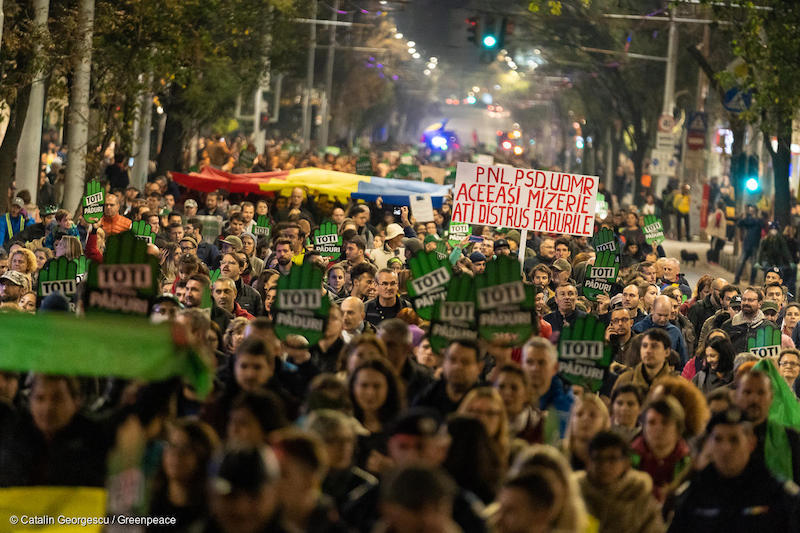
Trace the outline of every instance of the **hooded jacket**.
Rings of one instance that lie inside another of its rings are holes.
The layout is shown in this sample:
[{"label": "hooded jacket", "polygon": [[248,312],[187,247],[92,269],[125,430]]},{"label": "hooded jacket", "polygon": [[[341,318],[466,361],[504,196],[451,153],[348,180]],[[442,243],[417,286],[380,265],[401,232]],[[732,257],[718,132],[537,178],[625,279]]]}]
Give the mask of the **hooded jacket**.
[{"label": "hooded jacket", "polygon": [[651,477],[647,474],[630,468],[620,479],[607,486],[596,486],[589,481],[585,471],[576,472],[575,477],[590,513],[599,523],[599,533],[657,533],[665,531],[665,527],[661,517],[660,508],[652,494],[653,487]]}]

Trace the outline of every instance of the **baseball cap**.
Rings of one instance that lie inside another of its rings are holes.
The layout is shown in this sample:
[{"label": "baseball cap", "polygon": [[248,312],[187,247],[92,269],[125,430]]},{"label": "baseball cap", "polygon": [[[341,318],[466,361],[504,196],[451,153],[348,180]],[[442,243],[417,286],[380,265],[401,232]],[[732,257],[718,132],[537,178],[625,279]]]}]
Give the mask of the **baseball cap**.
[{"label": "baseball cap", "polygon": [[479,262],[486,261],[486,256],[480,252],[475,251],[470,254],[469,258],[471,262],[476,263],[474,262]]},{"label": "baseball cap", "polygon": [[45,216],[54,214],[58,211],[58,207],[54,205],[48,205],[43,209],[42,214]]},{"label": "baseball cap", "polygon": [[765,270],[765,274],[771,272],[779,275],[780,277],[781,273],[780,268],[776,266],[774,266]]},{"label": "baseball cap", "polygon": [[399,224],[394,223],[387,225],[386,232],[386,240],[390,240],[400,235],[404,235],[403,228]]},{"label": "baseball cap", "polygon": [[155,298],[154,305],[161,303],[168,302],[174,303],[176,305],[181,309],[183,309],[183,306],[175,295],[168,293],[163,293]]},{"label": "baseball cap", "polygon": [[769,301],[764,301],[761,306],[761,310],[764,311],[771,311],[776,313],[780,312],[778,306],[775,302]]},{"label": "baseball cap", "polygon": [[28,278],[23,274],[17,271],[11,270],[7,270],[0,278],[0,282],[9,282],[22,287],[29,287],[30,285]]},{"label": "baseball cap", "polygon": [[619,293],[615,295],[610,299],[610,306],[612,310],[618,309],[623,307],[623,294]]},{"label": "baseball cap", "polygon": [[196,201],[192,199],[187,199],[184,203],[184,207],[194,207],[194,208],[198,207],[198,205]]},{"label": "baseball cap", "polygon": [[229,495],[237,491],[256,493],[264,486],[274,483],[280,478],[280,469],[278,461],[273,451],[267,446],[258,448],[231,449],[223,454],[210,468],[210,477],[212,490],[218,494]]},{"label": "baseball cap", "polygon": [[221,242],[231,245],[235,251],[240,251],[243,247],[243,243],[239,237],[233,235],[229,235]]},{"label": "baseball cap", "polygon": [[741,308],[742,304],[742,300],[741,296],[737,295],[731,298],[730,308]]},{"label": "baseball cap", "polygon": [[429,234],[427,235],[426,235],[424,239],[424,243],[426,244],[430,242],[436,242],[440,241],[439,237],[437,235]]},{"label": "baseball cap", "polygon": [[713,414],[706,427],[706,433],[710,434],[716,425],[737,425],[743,422],[747,421],[744,412],[737,407],[732,407]]},{"label": "baseball cap", "polygon": [[572,267],[567,260],[561,258],[554,261],[553,265],[553,269],[562,272],[571,271]]},{"label": "baseball cap", "polygon": [[494,250],[498,250],[502,248],[509,248],[509,245],[506,239],[497,239],[494,243]]},{"label": "baseball cap", "polygon": [[404,247],[408,250],[413,254],[414,254],[422,250],[422,244],[418,238],[404,238],[402,242]]},{"label": "baseball cap", "polygon": [[13,205],[17,205],[18,207],[23,208],[25,205],[24,201],[19,197],[15,197],[13,201],[12,202]]},{"label": "baseball cap", "polygon": [[389,436],[403,435],[420,436],[433,436],[438,432],[441,422],[437,412],[429,408],[415,407],[408,410],[401,414],[389,428],[388,433]]}]

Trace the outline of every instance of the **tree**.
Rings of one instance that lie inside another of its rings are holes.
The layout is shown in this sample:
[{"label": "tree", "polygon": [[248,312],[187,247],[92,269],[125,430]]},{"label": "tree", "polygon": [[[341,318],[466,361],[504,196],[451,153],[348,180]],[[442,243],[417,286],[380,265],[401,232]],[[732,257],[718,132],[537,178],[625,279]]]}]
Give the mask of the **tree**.
[{"label": "tree", "polygon": [[[800,106],[800,71],[797,67],[797,59],[800,55],[800,6],[794,0],[762,0],[757,3],[726,0],[712,4],[715,17],[730,23],[720,29],[729,34],[734,55],[743,58],[745,67],[741,73],[722,72],[718,75],[722,85],[728,88],[734,87],[752,95],[752,107],[742,114],[742,120],[758,125],[764,134],[764,140],[772,161],[775,199],[774,210],[775,219],[784,227],[790,223],[790,205],[789,172],[791,149],[792,120]],[[777,138],[777,148],[773,148],[771,140],[773,136]]]}]

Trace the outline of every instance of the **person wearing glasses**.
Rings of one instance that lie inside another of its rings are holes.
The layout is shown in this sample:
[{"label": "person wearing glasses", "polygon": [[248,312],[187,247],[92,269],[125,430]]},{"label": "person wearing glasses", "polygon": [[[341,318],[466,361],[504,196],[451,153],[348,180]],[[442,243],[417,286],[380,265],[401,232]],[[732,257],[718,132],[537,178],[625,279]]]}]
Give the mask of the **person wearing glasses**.
[{"label": "person wearing glasses", "polygon": [[624,355],[630,345],[633,336],[632,332],[633,320],[628,309],[623,306],[617,306],[611,312],[610,323],[606,330],[606,338],[612,348],[612,355],[613,361],[624,364]]},{"label": "person wearing glasses", "polygon": [[390,269],[386,268],[379,271],[376,278],[377,284],[377,296],[367,302],[365,306],[366,316],[366,320],[374,326],[378,326],[382,321],[396,317],[400,310],[407,307],[411,307],[410,303],[401,297],[398,294],[399,285],[397,273]]},{"label": "person wearing glasses", "polygon": [[800,399],[800,384],[797,379],[800,374],[800,352],[796,349],[786,349],[781,351],[778,361],[779,373],[798,397]]}]

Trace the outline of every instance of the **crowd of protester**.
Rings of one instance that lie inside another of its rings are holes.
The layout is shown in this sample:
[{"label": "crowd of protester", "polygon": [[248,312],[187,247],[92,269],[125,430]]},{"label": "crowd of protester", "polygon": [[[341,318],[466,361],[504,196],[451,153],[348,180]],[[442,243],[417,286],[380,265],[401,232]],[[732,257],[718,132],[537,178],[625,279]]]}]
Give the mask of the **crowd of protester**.
[{"label": "crowd of protester", "polygon": [[[758,286],[755,271],[746,287],[706,275],[691,288],[681,271],[681,262],[645,240],[641,209],[615,209],[595,227],[612,229],[622,251],[619,274],[611,293],[590,301],[582,295],[583,279],[596,254],[588,238],[530,233],[524,243],[519,231],[480,226],[454,247],[446,241],[452,203],[447,199],[431,221],[418,221],[406,206],[347,201],[297,187],[284,195],[242,196],[220,191],[203,194],[181,188],[167,176],[157,176],[139,191],[114,169],[107,172],[104,214],[98,223],[88,223],[81,215],[47,205],[38,210],[16,195],[4,219],[0,260],[0,312],[69,313],[68,299],[57,293],[40,300],[36,292],[38,273],[51,257],[102,259],[105,239],[145,220],[156,234],[151,252],[159,257],[161,293],[149,313],[154,322],[176,321],[213,354],[214,390],[204,399],[178,380],[157,383],[0,371],[0,486],[108,486],[113,460],[137,442],[146,450],[140,466],[142,515],[175,517],[176,525],[148,527],[149,531],[268,532],[522,532],[800,531],[800,405],[800,325],[800,311],[779,268],[770,268]],[[408,299],[409,258],[443,243],[456,276],[477,276],[498,256],[524,254],[524,281],[536,287],[535,334],[520,347],[460,340],[438,351],[431,347],[429,323],[419,317]],[[279,340],[272,323],[279,279],[309,260],[325,270],[324,287],[331,304],[324,336],[313,345],[298,334]],[[614,359],[598,392],[570,384],[559,371],[558,338],[563,329],[589,313],[603,322]],[[268,159],[256,154],[248,168],[259,170],[311,165],[352,172],[353,156]],[[752,331],[767,324],[782,332],[779,356],[761,360],[747,350]],[[313,246],[314,230],[330,220],[341,235],[341,257],[327,262]],[[234,168],[239,160],[215,138],[201,152],[206,164]],[[270,219],[270,236],[254,233],[259,215]],[[213,299],[210,313],[200,307],[205,290]],[[78,358],[82,347],[63,346]]]}]

